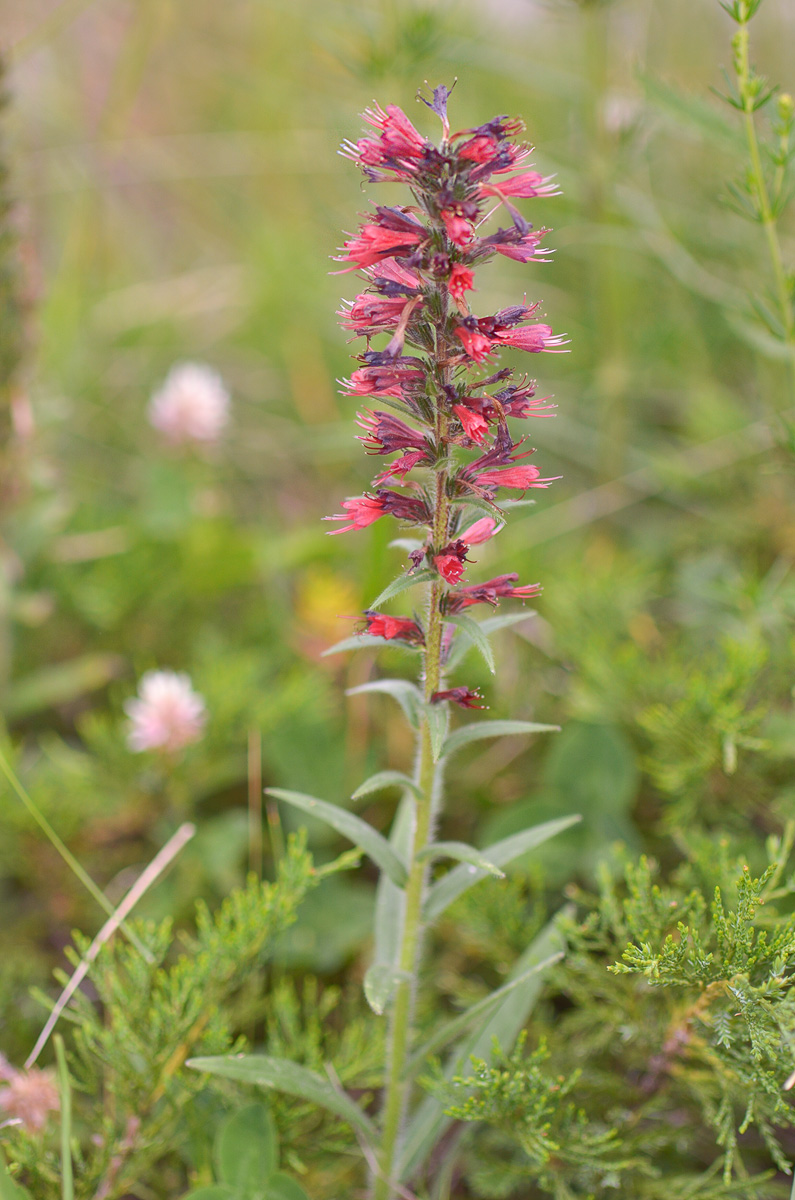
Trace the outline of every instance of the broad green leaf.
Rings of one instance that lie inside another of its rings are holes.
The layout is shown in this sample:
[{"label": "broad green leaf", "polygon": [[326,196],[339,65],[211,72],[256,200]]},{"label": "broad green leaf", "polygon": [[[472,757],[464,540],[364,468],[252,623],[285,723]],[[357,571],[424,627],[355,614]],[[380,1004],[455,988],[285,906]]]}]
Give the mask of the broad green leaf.
[{"label": "broad green leaf", "polygon": [[265,792],[325,822],[362,849],[392,880],[399,887],[403,887],[407,880],[407,869],[405,863],[395,852],[384,837],[366,822],[343,808],[302,793],[276,788],[267,788]]},{"label": "broad green leaf", "polygon": [[[524,853],[536,847],[582,819],[577,815],[548,821],[497,842],[483,850],[483,854],[495,867],[503,867]],[[462,863],[433,884],[427,895],[422,915],[427,920],[434,920],[456,899],[472,886],[488,876],[489,872],[479,867]]]},{"label": "broad green leaf", "polygon": [[87,693],[104,687],[123,672],[125,664],[121,656],[104,653],[93,653],[40,669],[13,681],[8,699],[5,705],[5,714],[10,720],[26,717],[53,706],[71,702]]},{"label": "broad green leaf", "polygon": [[[485,634],[489,634],[503,628],[519,624],[536,615],[536,610],[527,609],[520,612],[503,614],[492,617],[486,618],[478,622],[480,630]],[[448,657],[445,669],[447,672],[451,671],[462,661],[473,646],[464,639],[458,638],[454,644]]]},{"label": "broad green leaf", "polygon": [[455,625],[479,651],[484,659],[491,673],[494,674],[496,670],[492,651],[489,641],[476,620],[462,612],[445,617],[446,621]]},{"label": "broad green leaf", "polygon": [[531,967],[526,972],[497,989],[446,1023],[421,1047],[413,1053],[406,1066],[405,1075],[410,1078],[424,1065],[430,1055],[434,1054],[452,1041],[475,1021],[486,1017],[508,994],[521,986],[535,974],[539,973],[562,959],[563,955],[562,950]]},{"label": "broad green leaf", "polygon": [[347,690],[346,695],[353,695],[371,693],[382,693],[392,696],[401,707],[411,726],[416,729],[419,725],[419,719],[422,702],[422,696],[416,685],[407,680],[386,678],[371,681]]},{"label": "broad green leaf", "polygon": [[400,982],[408,977],[405,972],[399,971],[390,964],[375,962],[367,970],[364,980],[364,990],[367,1001],[373,1011],[378,1015],[382,1015]]},{"label": "broad green leaf", "polygon": [[534,499],[530,498],[525,498],[521,499],[517,498],[515,499],[507,499],[501,501],[501,506],[503,509],[512,510],[519,508],[535,506],[538,502]]},{"label": "broad green leaf", "polygon": [[392,787],[408,788],[417,798],[421,797],[421,790],[408,776],[400,772],[392,770],[385,770],[373,775],[357,788],[351,798],[356,800],[373,793]]},{"label": "broad green leaf", "polygon": [[245,1194],[263,1190],[269,1175],[275,1170],[278,1164],[278,1151],[276,1131],[269,1111],[262,1103],[256,1103],[231,1114],[221,1125],[216,1138],[214,1152],[218,1177],[235,1191]]},{"label": "broad green leaf", "polygon": [[306,1193],[296,1180],[282,1172],[274,1172],[269,1178],[263,1200],[308,1200]]},{"label": "broad green leaf", "polygon": [[370,1119],[348,1096],[334,1089],[331,1083],[318,1074],[289,1060],[263,1055],[240,1055],[199,1057],[188,1060],[186,1064],[191,1069],[244,1083],[261,1086],[305,1099],[341,1117],[361,1130],[372,1140],[374,1130]]},{"label": "broad green leaf", "polygon": [[490,720],[469,724],[454,730],[446,739],[442,752],[444,756],[452,754],[471,742],[495,737],[546,732],[559,732],[561,727],[516,720]]},{"label": "broad green leaf", "polygon": [[425,569],[412,574],[400,576],[386,587],[369,605],[369,609],[376,609],[391,599],[418,584],[428,582],[436,578],[435,573]]},{"label": "broad green leaf", "polygon": [[433,761],[438,762],[442,755],[449,728],[449,706],[443,703],[435,704],[428,704],[424,707],[430,736]]},{"label": "broad green leaf", "polygon": [[[524,986],[511,989],[452,1053],[445,1065],[445,1074],[449,1079],[467,1069],[471,1055],[490,1062],[493,1056],[495,1038],[504,1052],[510,1052],[520,1031],[527,1021],[541,990],[544,975],[539,964],[552,960],[564,950],[564,941],[558,927],[559,913],[534,940],[515,965],[509,978],[509,983],[519,980],[523,976],[532,975]],[[452,1124],[452,1118],[446,1116],[442,1104],[431,1096],[422,1101],[409,1122],[398,1163],[397,1176],[402,1182],[411,1179],[423,1165],[429,1155]]]},{"label": "broad green leaf", "polygon": [[397,538],[388,543],[388,548],[396,548],[404,550],[409,553],[415,550],[421,549],[425,544],[422,540],[411,538]]},{"label": "broad green leaf", "polygon": [[474,495],[470,494],[465,496],[451,498],[450,503],[451,506],[465,507],[470,507],[490,517],[494,517],[498,518],[502,516],[501,508],[494,504]]},{"label": "broad green leaf", "polygon": [[464,842],[450,841],[446,842],[431,843],[418,853],[417,858],[421,860],[432,859],[449,858],[478,867],[490,874],[499,878],[504,878],[504,872],[485,858],[481,852]]},{"label": "broad green leaf", "polygon": [[363,633],[344,639],[323,651],[321,656],[325,657],[337,653],[365,649],[390,647],[419,653],[422,648],[396,639],[387,639]]}]

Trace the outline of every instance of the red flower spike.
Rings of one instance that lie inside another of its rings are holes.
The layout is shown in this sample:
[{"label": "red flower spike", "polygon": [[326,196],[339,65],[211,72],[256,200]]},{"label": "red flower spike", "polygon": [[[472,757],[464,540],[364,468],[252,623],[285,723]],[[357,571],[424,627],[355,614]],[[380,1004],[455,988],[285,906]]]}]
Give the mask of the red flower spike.
[{"label": "red flower spike", "polygon": [[367,621],[367,626],[363,632],[374,636],[379,636],[389,640],[398,640],[417,645],[424,645],[424,632],[414,620],[386,615],[368,609],[364,614]]},{"label": "red flower spike", "polygon": [[446,701],[450,701],[463,708],[470,709],[487,709],[488,706],[474,702],[483,698],[478,689],[473,690],[463,686],[433,693],[430,700],[431,703],[440,703]]}]

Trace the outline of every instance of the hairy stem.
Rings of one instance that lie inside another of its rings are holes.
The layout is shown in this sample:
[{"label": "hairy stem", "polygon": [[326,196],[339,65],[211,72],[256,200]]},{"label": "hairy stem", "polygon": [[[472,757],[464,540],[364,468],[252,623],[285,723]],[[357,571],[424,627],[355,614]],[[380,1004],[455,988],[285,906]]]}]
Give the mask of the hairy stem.
[{"label": "hairy stem", "polygon": [[[391,1200],[396,1195],[393,1179],[398,1142],[408,1100],[410,1081],[405,1079],[405,1065],[410,1048],[411,1024],[416,981],[422,949],[422,908],[429,865],[419,854],[432,841],[435,816],[440,806],[438,767],[434,762],[429,722],[426,716],[422,721],[419,736],[419,751],[416,777],[421,793],[417,803],[406,890],[402,936],[397,966],[401,976],[395,994],[387,1052],[387,1075],[379,1175],[375,1183],[374,1200]],[[443,622],[441,610],[442,582],[438,577],[430,586],[423,658],[424,696],[426,704],[440,687]],[[436,356],[441,384],[436,412],[436,442],[439,449],[443,448],[449,422],[449,417],[442,387],[449,379],[449,369],[446,365],[447,349],[443,333],[447,312],[446,294],[436,332]],[[449,529],[448,470],[444,458],[437,469],[431,543],[438,550],[446,543]]]}]

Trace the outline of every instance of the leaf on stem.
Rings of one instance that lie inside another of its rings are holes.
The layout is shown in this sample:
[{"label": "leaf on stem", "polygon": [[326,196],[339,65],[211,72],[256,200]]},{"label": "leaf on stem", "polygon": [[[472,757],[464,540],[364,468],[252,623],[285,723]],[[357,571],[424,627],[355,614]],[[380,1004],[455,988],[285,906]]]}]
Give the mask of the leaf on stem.
[{"label": "leaf on stem", "polygon": [[397,969],[390,964],[374,962],[368,969],[365,975],[363,986],[366,999],[372,1010],[378,1015],[382,1015],[387,1005],[391,999],[399,983],[410,978],[406,973]]},{"label": "leaf on stem", "polygon": [[425,704],[425,712],[431,743],[432,756],[435,763],[439,761],[443,753],[443,748],[448,735],[449,727],[449,709],[447,704]]},{"label": "leaf on stem", "polygon": [[392,696],[401,707],[410,725],[414,728],[418,728],[422,699],[421,693],[416,685],[407,680],[397,679],[381,679],[371,681],[346,690],[346,695],[355,695],[369,693],[382,693]]},{"label": "leaf on stem", "polygon": [[325,657],[336,653],[364,649],[390,647],[417,653],[421,651],[422,647],[402,641],[396,638],[388,639],[364,633],[346,638],[323,651],[321,656]]},{"label": "leaf on stem", "polygon": [[417,855],[417,859],[421,861],[448,858],[477,867],[498,878],[504,878],[504,872],[474,847],[462,842],[450,841],[433,843],[425,846]]},{"label": "leaf on stem", "polygon": [[401,772],[393,770],[384,770],[370,777],[356,789],[351,798],[357,800],[367,795],[393,787],[407,788],[416,796],[420,798],[422,794],[421,790],[414,781]]},{"label": "leaf on stem", "polygon": [[381,868],[398,887],[404,887],[408,876],[405,861],[396,853],[387,840],[366,822],[343,808],[305,794],[278,788],[267,788],[266,794],[273,796],[325,822],[359,847]]},{"label": "leaf on stem", "polygon": [[[484,849],[483,854],[490,864],[502,868],[524,853],[536,847],[552,837],[580,821],[578,814],[548,821],[501,840]],[[456,899],[472,886],[488,876],[489,871],[477,866],[462,863],[433,884],[427,895],[422,914],[426,920],[434,920]]]},{"label": "leaf on stem", "polygon": [[362,1131],[372,1141],[375,1132],[371,1121],[352,1099],[334,1089],[330,1082],[317,1073],[286,1059],[262,1055],[241,1055],[200,1057],[189,1059],[186,1066],[197,1071],[267,1088],[305,1099],[341,1117]]},{"label": "leaf on stem", "polygon": [[[490,1063],[493,1057],[495,1039],[504,1053],[511,1050],[520,1030],[527,1021],[541,990],[543,979],[542,965],[554,960],[564,949],[563,937],[558,927],[559,913],[534,940],[515,965],[508,982],[512,983],[528,975],[526,985],[509,989],[495,1008],[491,1008],[468,1037],[453,1050],[445,1066],[445,1075],[449,1078],[461,1073],[473,1055]],[[408,1124],[398,1165],[397,1176],[402,1181],[413,1178],[454,1121],[445,1115],[443,1106],[435,1097],[429,1096],[418,1107]]]},{"label": "leaf on stem", "polygon": [[429,582],[436,578],[435,572],[425,569],[409,575],[401,575],[386,587],[369,605],[369,609],[376,609],[391,599],[418,584]]},{"label": "leaf on stem", "polygon": [[559,732],[561,727],[516,720],[491,720],[469,724],[454,730],[445,741],[442,752],[444,756],[450,755],[473,741],[495,737],[546,732]]},{"label": "leaf on stem", "polygon": [[489,641],[476,620],[464,613],[457,613],[445,617],[446,621],[457,626],[460,630],[479,651],[484,659],[491,673],[494,674],[496,670],[492,651]]},{"label": "leaf on stem", "polygon": [[[519,624],[537,615],[536,610],[526,609],[520,612],[502,614],[481,620],[478,624],[480,631],[485,634],[489,634],[503,628]],[[465,639],[458,638],[453,646],[447,660],[446,667],[447,672],[455,668],[464,658],[471,648],[473,644]]]}]

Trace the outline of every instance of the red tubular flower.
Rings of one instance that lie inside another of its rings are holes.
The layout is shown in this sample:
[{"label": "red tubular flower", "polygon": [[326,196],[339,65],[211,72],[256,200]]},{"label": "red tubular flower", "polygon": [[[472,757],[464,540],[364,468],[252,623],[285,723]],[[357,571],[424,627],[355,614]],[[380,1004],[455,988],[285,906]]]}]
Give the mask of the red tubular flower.
[{"label": "red tubular flower", "polygon": [[468,545],[481,544],[491,539],[504,527],[504,523],[500,523],[490,517],[482,517],[471,525],[467,530],[461,533],[460,539]]},{"label": "red tubular flower", "polygon": [[328,532],[332,535],[365,528],[384,515],[385,509],[383,501],[379,496],[373,497],[366,494],[360,497],[348,499],[342,502],[344,513],[324,518],[326,520],[346,520],[351,519],[351,523],[342,528]]},{"label": "red tubular flower", "polygon": [[368,609],[364,614],[367,621],[367,626],[363,632],[375,636],[379,636],[389,640],[398,640],[417,645],[424,645],[424,633],[418,624],[414,621],[409,619],[385,615]]},{"label": "red tubular flower", "polygon": [[362,116],[371,125],[380,131],[380,150],[385,159],[417,159],[423,156],[429,144],[418,132],[404,112],[396,105],[387,105],[385,111],[376,103],[373,108],[366,109]]},{"label": "red tubular flower", "polygon": [[529,488],[545,488],[561,477],[552,477],[541,480],[539,469],[528,464],[485,471],[476,476],[476,481],[479,486],[485,485],[490,486],[514,488],[525,490]]},{"label": "red tubular flower", "polygon": [[461,324],[455,329],[455,333],[462,343],[465,351],[476,362],[480,363],[488,356],[492,349],[492,340],[477,329],[477,324],[473,317],[466,320],[475,322],[475,329],[467,324]]},{"label": "red tubular flower", "polygon": [[472,410],[463,405],[454,405],[452,410],[458,417],[464,429],[466,436],[473,442],[478,445],[482,444],[489,427],[486,419],[478,412]]},{"label": "red tubular flower", "polygon": [[410,451],[388,466],[374,478],[373,484],[377,487],[391,479],[404,479],[407,474],[418,465],[429,463],[428,455],[421,451]]},{"label": "red tubular flower", "polygon": [[424,383],[425,376],[418,359],[397,358],[382,362],[373,362],[353,372],[349,380],[342,380],[347,395],[367,395],[390,396],[406,399],[404,388],[411,385]]},{"label": "red tubular flower", "polygon": [[526,172],[498,182],[489,184],[483,191],[489,193],[498,192],[502,197],[509,196],[519,198],[533,198],[541,196],[552,196],[560,194],[560,189],[553,181],[553,176],[543,176],[536,172]]},{"label": "red tubular flower", "polygon": [[354,263],[353,269],[368,266],[378,262],[381,258],[407,253],[422,240],[420,234],[415,232],[389,229],[373,224],[365,224],[361,228],[357,237],[346,243],[336,261]]},{"label": "red tubular flower", "polygon": [[448,280],[448,289],[454,301],[460,308],[464,303],[464,295],[466,291],[474,289],[474,275],[470,269],[459,263],[454,263],[451,269]]},{"label": "red tubular flower", "polygon": [[460,582],[465,570],[464,564],[468,561],[466,555],[470,545],[459,539],[442,548],[440,552],[433,557],[433,563],[440,575],[449,583],[454,585]]},{"label": "red tubular flower", "polygon": [[550,230],[544,229],[523,231],[514,227],[507,230],[501,229],[491,235],[480,240],[480,247],[491,248],[507,257],[525,264],[533,259],[540,261],[550,261],[542,256],[551,252],[541,247],[540,243]]},{"label": "red tubular flower", "polygon": [[493,339],[501,344],[529,352],[535,353],[543,351],[558,352],[567,340],[564,335],[554,335],[550,326],[543,324],[534,324],[517,328],[494,330]]},{"label": "red tubular flower", "polygon": [[441,215],[449,239],[456,245],[462,248],[467,246],[474,239],[474,231],[470,222],[463,217],[449,210],[442,210]]},{"label": "red tubular flower", "polygon": [[399,321],[406,303],[404,296],[399,295],[394,297],[364,294],[360,294],[350,305],[349,309],[337,311],[342,327],[358,333],[362,333],[383,328],[393,328]]},{"label": "red tubular flower", "polygon": [[475,702],[483,698],[479,690],[460,686],[443,691],[438,691],[433,693],[430,700],[431,703],[440,703],[446,701],[450,701],[463,708],[470,709],[485,709],[489,707]]},{"label": "red tubular flower", "polygon": [[445,613],[453,614],[478,603],[486,603],[496,608],[501,598],[518,598],[524,600],[537,596],[542,589],[539,583],[515,587],[518,577],[517,573],[509,573],[494,578],[484,583],[468,586],[447,594],[443,601]]},{"label": "red tubular flower", "polygon": [[413,429],[396,417],[386,412],[366,410],[357,414],[357,423],[365,432],[365,436],[358,437],[369,453],[382,454],[413,448],[423,451],[421,457],[425,457],[427,446],[425,438],[419,431]]}]

